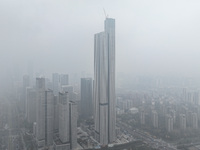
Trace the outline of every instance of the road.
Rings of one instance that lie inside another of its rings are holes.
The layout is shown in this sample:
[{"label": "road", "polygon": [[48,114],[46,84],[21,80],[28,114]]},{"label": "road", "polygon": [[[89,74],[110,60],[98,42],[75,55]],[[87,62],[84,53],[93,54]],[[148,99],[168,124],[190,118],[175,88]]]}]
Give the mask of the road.
[{"label": "road", "polygon": [[152,135],[145,133],[145,132],[138,129],[134,130],[128,125],[127,124],[120,121],[119,122],[118,120],[117,125],[128,134],[132,135],[134,138],[141,139],[143,142],[148,144],[152,146],[152,148],[160,149],[165,150],[177,150],[177,148],[164,141],[163,140],[154,138]]}]

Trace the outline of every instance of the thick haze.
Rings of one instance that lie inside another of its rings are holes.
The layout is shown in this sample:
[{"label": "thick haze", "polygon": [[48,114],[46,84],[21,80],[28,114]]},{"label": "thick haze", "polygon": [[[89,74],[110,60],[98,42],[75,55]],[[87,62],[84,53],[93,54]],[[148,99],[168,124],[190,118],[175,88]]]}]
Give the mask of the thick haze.
[{"label": "thick haze", "polygon": [[116,18],[116,72],[131,73],[134,75],[163,75],[200,76],[200,0],[100,0],[17,0],[0,0],[0,59],[1,75],[3,76],[17,72],[23,74],[28,72],[27,66],[33,68],[34,72],[39,72],[45,74],[49,74],[53,72],[68,73],[83,72],[93,74],[93,68],[94,34],[103,31],[105,16],[103,11],[103,7],[110,18]]}]

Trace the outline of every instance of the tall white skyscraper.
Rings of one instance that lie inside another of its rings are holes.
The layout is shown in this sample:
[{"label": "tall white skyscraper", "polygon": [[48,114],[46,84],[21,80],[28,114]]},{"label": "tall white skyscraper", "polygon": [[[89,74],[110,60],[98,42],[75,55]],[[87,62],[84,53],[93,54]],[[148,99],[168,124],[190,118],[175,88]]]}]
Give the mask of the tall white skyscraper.
[{"label": "tall white skyscraper", "polygon": [[36,140],[38,147],[43,147],[45,144],[45,78],[36,78],[36,124],[37,122],[36,127]]},{"label": "tall white skyscraper", "polygon": [[45,78],[36,78],[36,140],[38,147],[41,147],[53,145],[53,132],[54,114],[54,98],[53,91],[51,90],[45,90]]},{"label": "tall white skyscraper", "polygon": [[95,127],[95,138],[99,141],[101,145],[106,145],[109,143],[113,142],[115,139],[115,127],[116,121],[115,106],[115,20],[107,17],[104,23],[104,32],[102,32],[95,34],[94,39],[94,107],[95,113],[94,111]]}]

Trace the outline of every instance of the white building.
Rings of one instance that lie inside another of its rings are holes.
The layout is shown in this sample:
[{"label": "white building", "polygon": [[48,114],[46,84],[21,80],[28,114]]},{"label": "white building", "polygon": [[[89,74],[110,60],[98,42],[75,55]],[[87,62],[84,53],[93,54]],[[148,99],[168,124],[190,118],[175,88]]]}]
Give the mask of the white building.
[{"label": "white building", "polygon": [[42,147],[45,146],[45,78],[36,78],[36,124],[37,122],[36,127],[36,140],[38,147]]},{"label": "white building", "polygon": [[53,144],[53,135],[54,127],[53,129],[54,121],[54,98],[53,91],[51,90],[45,90],[45,78],[36,78],[36,124],[36,140],[38,147],[40,147],[49,146]]},{"label": "white building", "polygon": [[94,111],[95,131],[95,136],[96,140],[100,142],[101,145],[106,145],[109,143],[113,142],[115,139],[116,113],[115,115],[115,20],[107,17],[104,23],[104,32],[102,32],[95,34],[94,39],[94,107],[95,113]]},{"label": "white building", "polygon": [[68,92],[62,92],[64,93],[59,92],[59,130],[59,134],[58,138],[54,140],[54,147],[56,150],[63,149],[75,149],[77,146],[77,106],[75,102],[73,102],[69,101],[69,96]]}]

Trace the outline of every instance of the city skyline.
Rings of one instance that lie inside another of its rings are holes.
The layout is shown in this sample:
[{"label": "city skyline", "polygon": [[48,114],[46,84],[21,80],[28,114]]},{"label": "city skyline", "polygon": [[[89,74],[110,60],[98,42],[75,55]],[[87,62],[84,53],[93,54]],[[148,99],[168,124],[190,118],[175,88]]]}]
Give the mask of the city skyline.
[{"label": "city skyline", "polygon": [[[166,75],[175,76],[180,73],[183,76],[200,76],[200,72],[198,68],[199,61],[198,57],[199,53],[199,23],[198,18],[200,2],[196,0],[186,1],[176,0],[176,2],[168,1],[162,2],[158,0],[148,1],[133,1],[129,0],[124,2],[118,0],[113,3],[113,1],[90,2],[89,0],[82,2],[77,0],[70,2],[56,2],[43,0],[43,3],[38,0],[28,3],[24,0],[22,0],[18,3],[13,0],[0,2],[1,12],[3,15],[1,18],[3,23],[0,26],[2,43],[0,48],[2,53],[0,61],[1,61],[2,74],[0,74],[1,83],[8,76],[12,76],[18,74],[26,74],[32,65],[34,73],[40,73],[47,76],[52,72],[58,72],[63,73],[63,68],[66,68],[68,74],[79,73],[83,71],[92,75],[93,69],[93,34],[99,31],[102,27],[101,22],[105,17],[103,10],[105,8],[106,14],[116,19],[118,22],[116,35],[118,35],[116,39],[118,41],[115,48],[119,50],[116,54],[116,73],[120,72],[127,73],[134,75]],[[70,64],[74,64],[74,67],[70,67]]]},{"label": "city skyline", "polygon": [[13,0],[1,0],[0,5],[0,33],[0,117],[0,149],[18,150],[29,149],[35,150],[50,149],[58,150],[95,149],[151,149],[158,150],[162,149],[171,150],[195,149],[200,146],[200,58],[200,23],[199,19],[200,11],[200,0],[188,0],[165,1],[155,0],[128,0],[124,2],[120,0],[101,1],[89,0],[64,0],[59,1],[49,0],[36,0],[28,2],[24,0],[17,1]]}]

